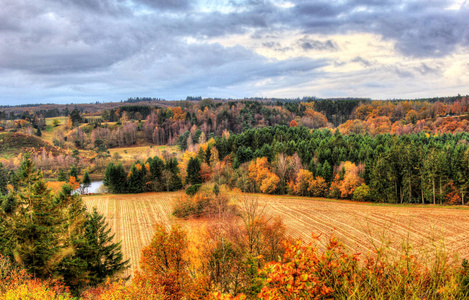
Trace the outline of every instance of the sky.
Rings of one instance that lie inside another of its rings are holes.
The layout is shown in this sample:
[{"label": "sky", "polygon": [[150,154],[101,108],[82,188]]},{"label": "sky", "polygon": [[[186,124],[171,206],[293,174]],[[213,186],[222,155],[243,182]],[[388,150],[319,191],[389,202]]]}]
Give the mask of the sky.
[{"label": "sky", "polygon": [[291,0],[0,0],[0,106],[33,103],[84,103],[125,100],[130,97],[151,97],[176,100],[192,96],[228,98],[261,97],[293,98],[306,96],[327,97],[363,97],[375,99],[416,98],[469,94],[469,0]]}]

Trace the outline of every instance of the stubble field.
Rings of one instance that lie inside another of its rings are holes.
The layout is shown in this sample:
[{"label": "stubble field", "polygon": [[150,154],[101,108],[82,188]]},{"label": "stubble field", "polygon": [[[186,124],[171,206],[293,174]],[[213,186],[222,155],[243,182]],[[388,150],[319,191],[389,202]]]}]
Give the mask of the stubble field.
[{"label": "stubble field", "polygon": [[[431,254],[437,248],[446,250],[452,254],[458,253],[461,258],[469,258],[469,210],[445,207],[393,206],[384,206],[342,201],[284,196],[248,195],[241,195],[241,197],[257,200],[260,206],[264,207],[267,214],[280,216],[286,225],[289,233],[293,238],[311,239],[312,234],[320,235],[319,243],[323,246],[333,234],[352,252],[366,254],[374,251],[385,242],[391,250],[400,251],[403,245],[411,245],[414,251],[423,255]],[[135,195],[104,195],[83,197],[89,210],[94,206],[105,215],[116,236],[116,240],[122,241],[124,257],[131,259],[132,268],[126,272],[129,276],[137,269],[142,248],[150,243],[156,222],[179,222],[190,230],[200,225],[199,221],[177,221],[171,214],[173,201],[181,192],[172,193],[147,193]]]}]

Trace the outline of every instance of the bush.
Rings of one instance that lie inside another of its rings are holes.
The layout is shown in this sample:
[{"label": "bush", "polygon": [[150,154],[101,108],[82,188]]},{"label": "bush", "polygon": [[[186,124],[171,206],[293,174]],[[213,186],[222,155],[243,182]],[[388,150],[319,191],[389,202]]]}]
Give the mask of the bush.
[{"label": "bush", "polygon": [[187,195],[183,195],[177,199],[173,208],[173,215],[179,218],[188,218],[192,217],[196,218],[203,217],[208,217],[212,216],[216,213],[225,212],[236,213],[235,207],[229,203],[229,199],[223,189],[218,191],[218,196],[214,192],[214,186],[207,184],[202,185],[198,184],[190,186],[186,190]]},{"label": "bush", "polygon": [[194,196],[199,190],[201,186],[201,184],[195,184],[190,186],[185,190],[185,193],[190,196]]},{"label": "bush", "polygon": [[369,201],[370,199],[370,187],[365,184],[360,185],[362,186],[357,187],[353,193],[352,200],[357,201]]}]

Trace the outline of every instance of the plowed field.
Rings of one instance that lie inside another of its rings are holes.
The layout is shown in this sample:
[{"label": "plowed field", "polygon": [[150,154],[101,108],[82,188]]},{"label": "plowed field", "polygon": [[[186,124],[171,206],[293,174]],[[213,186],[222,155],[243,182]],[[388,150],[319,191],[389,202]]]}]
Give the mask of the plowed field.
[{"label": "plowed field", "polygon": [[[444,246],[450,253],[458,253],[462,257],[469,258],[469,210],[444,207],[420,206],[382,206],[350,202],[283,196],[249,195],[243,197],[255,197],[268,213],[281,216],[292,237],[310,240],[312,233],[321,235],[320,242],[323,246],[331,235],[335,235],[353,252],[367,253],[383,243],[390,243],[389,248],[398,250],[405,241],[413,246],[415,250],[431,250],[433,245]],[[146,193],[135,195],[108,195],[83,197],[89,209],[95,205],[106,217],[116,235],[116,239],[122,241],[124,256],[131,259],[132,268],[127,273],[132,274],[138,267],[141,249],[151,241],[154,224],[158,221],[167,223],[173,219],[171,212],[172,202],[179,193]],[[182,221],[188,227],[197,226],[198,222],[190,221]]]}]

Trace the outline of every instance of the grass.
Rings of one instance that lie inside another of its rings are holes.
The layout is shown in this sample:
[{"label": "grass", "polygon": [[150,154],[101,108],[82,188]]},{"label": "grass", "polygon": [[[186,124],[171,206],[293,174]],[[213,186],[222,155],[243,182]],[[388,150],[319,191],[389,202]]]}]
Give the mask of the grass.
[{"label": "grass", "polygon": [[52,151],[58,154],[59,150],[50,144],[38,137],[25,134],[21,133],[0,133],[0,158],[4,158],[8,159],[13,157],[17,157],[20,153],[31,152],[38,152],[45,148],[47,152]]},{"label": "grass", "polygon": [[124,160],[139,158],[143,156],[148,157],[152,157],[166,151],[170,153],[178,153],[179,151],[178,146],[168,146],[164,145],[160,146],[150,145],[144,146],[137,146],[127,147],[115,148],[109,149],[112,158],[117,152]]},{"label": "grass", "polygon": [[61,125],[65,125],[68,119],[68,117],[54,117],[52,118],[48,118],[44,119],[46,120],[46,125],[51,126],[53,125],[53,121],[56,119],[60,121],[59,127]]}]

